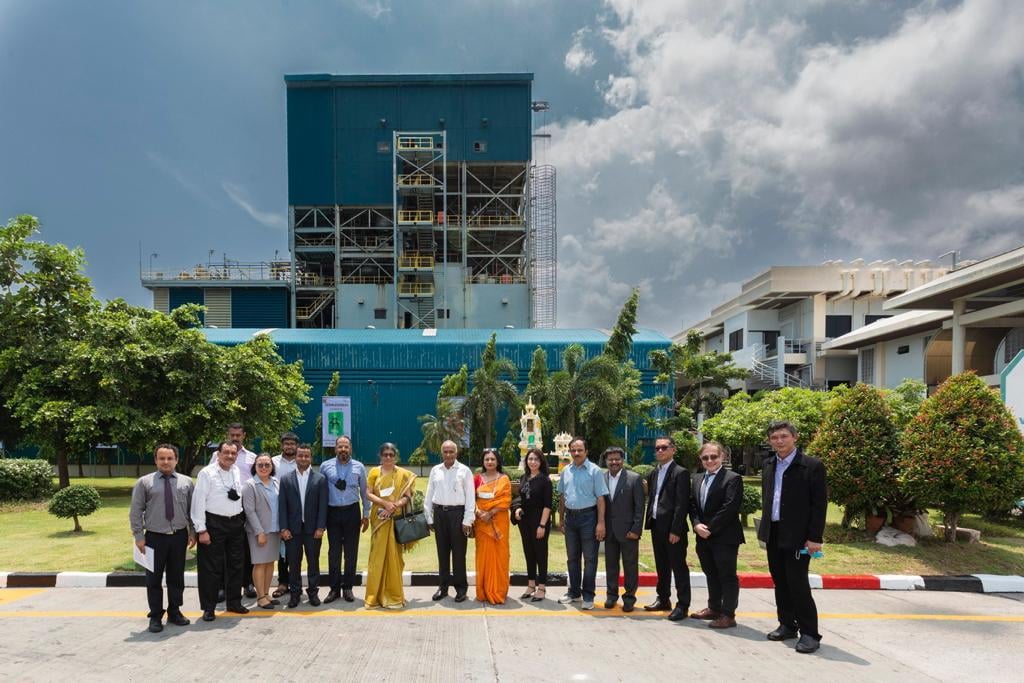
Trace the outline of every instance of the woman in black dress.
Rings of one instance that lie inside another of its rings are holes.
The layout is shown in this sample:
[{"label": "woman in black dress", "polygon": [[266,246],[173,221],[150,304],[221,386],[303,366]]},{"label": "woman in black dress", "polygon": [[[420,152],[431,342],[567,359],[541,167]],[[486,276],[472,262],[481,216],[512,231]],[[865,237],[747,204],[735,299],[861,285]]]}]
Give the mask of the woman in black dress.
[{"label": "woman in black dress", "polygon": [[514,507],[513,514],[520,531],[528,574],[528,587],[520,598],[541,601],[546,597],[545,585],[547,577],[548,541],[552,508],[552,487],[548,472],[547,459],[539,448],[533,448],[526,453],[526,471],[520,481],[519,504]]}]

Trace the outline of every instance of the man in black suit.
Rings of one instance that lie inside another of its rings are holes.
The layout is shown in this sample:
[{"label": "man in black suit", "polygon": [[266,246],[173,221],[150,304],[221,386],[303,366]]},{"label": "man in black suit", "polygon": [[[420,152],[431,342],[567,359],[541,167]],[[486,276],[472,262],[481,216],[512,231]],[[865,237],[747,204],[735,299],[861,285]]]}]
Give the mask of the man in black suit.
[{"label": "man in black suit", "polygon": [[774,583],[779,627],[766,635],[769,640],[778,641],[799,637],[796,652],[811,653],[818,649],[821,636],[818,630],[817,610],[808,581],[810,555],[822,548],[827,506],[826,474],[821,460],[805,455],[796,445],[798,434],[794,426],[785,420],[771,423],[767,430],[768,440],[776,454],[765,461],[762,471],[762,508],[764,517],[758,531],[758,538],[766,544],[770,572]]},{"label": "man in black suit", "polygon": [[319,562],[322,540],[326,527],[328,500],[327,478],[311,468],[312,455],[309,444],[303,444],[298,447],[295,459],[297,468],[281,479],[279,495],[279,521],[281,528],[281,537],[286,543],[286,553],[289,569],[290,592],[289,609],[299,606],[302,586],[301,565],[303,551],[307,561],[307,591],[309,604],[314,607],[321,604],[318,594],[320,572]]},{"label": "man in black suit", "polygon": [[618,447],[609,447],[604,453],[607,470],[604,476],[609,492],[605,497],[605,520],[607,532],[605,539],[605,554],[607,597],[604,605],[605,609],[612,609],[618,600],[620,557],[624,576],[623,612],[631,612],[634,608],[639,580],[639,541],[643,528],[644,496],[642,478],[634,472],[623,469],[625,451]]},{"label": "man in black suit", "polygon": [[740,513],[743,494],[742,476],[723,468],[724,449],[719,443],[711,441],[704,444],[700,451],[700,459],[705,472],[693,474],[690,516],[696,536],[696,551],[703,571],[706,576],[709,596],[707,608],[691,614],[691,618],[709,620],[709,627],[719,629],[736,627],[735,612],[738,603],[739,583],[736,569],[739,545],[745,542]]},{"label": "man in black suit", "polygon": [[[650,530],[657,574],[657,599],[643,608],[647,611],[670,611],[669,620],[676,621],[686,618],[691,598],[689,574],[686,562],[690,481],[687,470],[674,461],[676,448],[670,437],[662,436],[655,440],[655,458],[658,464],[648,477],[647,528]],[[674,577],[678,602],[673,610],[671,602],[671,582]]]}]

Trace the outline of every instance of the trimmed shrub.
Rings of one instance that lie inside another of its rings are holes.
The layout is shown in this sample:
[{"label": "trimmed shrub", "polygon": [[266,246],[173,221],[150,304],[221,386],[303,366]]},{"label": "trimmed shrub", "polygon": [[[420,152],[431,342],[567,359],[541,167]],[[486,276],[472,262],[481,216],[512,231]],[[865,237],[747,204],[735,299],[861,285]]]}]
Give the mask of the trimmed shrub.
[{"label": "trimmed shrub", "polygon": [[671,436],[672,440],[677,450],[675,458],[676,462],[688,469],[691,473],[695,471],[697,463],[700,444],[694,435],[687,431],[676,431]]},{"label": "trimmed shrub", "polygon": [[46,460],[36,459],[31,460],[9,459],[0,459],[0,501],[28,500],[43,499],[52,495],[54,487],[52,467]]},{"label": "trimmed shrub", "polygon": [[744,484],[742,500],[740,510],[743,526],[747,527],[749,515],[753,514],[759,511],[761,507],[761,491],[760,487],[752,484]]},{"label": "trimmed shrub", "polygon": [[905,430],[901,443],[900,480],[906,491],[921,504],[941,508],[944,514],[944,535],[947,542],[954,542],[960,517],[963,512],[983,513],[999,508],[1009,509],[1024,492],[1024,441],[1013,416],[997,394],[971,371],[948,378],[924,404]]},{"label": "trimmed shrub", "polygon": [[649,474],[654,471],[655,467],[654,465],[646,464],[633,465],[633,471],[640,475],[642,479],[646,480]]},{"label": "trimmed shrub", "polygon": [[407,464],[413,466],[425,466],[429,464],[429,459],[426,450],[421,446],[415,449],[410,455]]},{"label": "trimmed shrub", "polygon": [[829,500],[846,508],[846,519],[860,512],[879,514],[886,508],[887,502],[898,498],[898,438],[889,407],[881,391],[866,384],[857,384],[852,388],[835,396],[826,406],[825,415],[816,437],[807,449],[822,460],[827,472]]},{"label": "trimmed shrub", "polygon": [[94,487],[80,484],[76,484],[57,491],[50,501],[48,508],[49,513],[60,518],[73,518],[75,525],[74,531],[81,532],[82,528],[79,522],[79,516],[87,516],[98,510],[101,504],[100,496]]},{"label": "trimmed shrub", "polygon": [[519,440],[512,430],[507,431],[504,439],[499,449],[499,453],[503,466],[518,466],[520,461]]}]

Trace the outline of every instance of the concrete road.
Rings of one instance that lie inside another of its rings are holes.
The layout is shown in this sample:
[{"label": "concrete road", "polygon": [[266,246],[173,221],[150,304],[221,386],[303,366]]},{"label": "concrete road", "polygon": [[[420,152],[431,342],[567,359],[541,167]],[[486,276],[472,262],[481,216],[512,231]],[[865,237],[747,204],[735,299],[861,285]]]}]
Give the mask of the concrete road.
[{"label": "concrete road", "polygon": [[[166,626],[163,634],[148,634],[143,588],[0,589],[0,680],[225,680],[492,681],[637,681],[703,678],[719,680],[796,681],[902,680],[1024,680],[1024,595],[816,590],[824,641],[817,655],[797,655],[792,643],[767,642],[763,634],[776,626],[771,590],[743,590],[736,629],[715,633],[695,619],[673,624],[660,616],[600,609],[584,612],[549,601],[488,607],[476,603],[430,602],[431,588],[405,588],[409,606],[401,612],[362,609],[360,601],[310,608],[304,602],[298,610],[255,611],[245,616],[221,614],[211,623],[200,622],[195,589],[186,589],[185,614],[194,620],[189,627]],[[695,605],[701,605],[707,593],[694,590]],[[653,598],[648,588],[638,597],[641,604]]]}]

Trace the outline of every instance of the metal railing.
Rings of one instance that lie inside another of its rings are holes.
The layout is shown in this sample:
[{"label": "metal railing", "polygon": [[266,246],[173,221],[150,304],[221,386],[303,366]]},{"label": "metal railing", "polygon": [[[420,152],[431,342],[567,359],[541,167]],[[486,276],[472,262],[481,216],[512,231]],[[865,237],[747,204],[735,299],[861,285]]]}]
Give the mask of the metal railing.
[{"label": "metal railing", "polygon": [[390,284],[394,281],[389,275],[354,275],[345,275],[341,277],[340,284],[374,284],[383,285]]},{"label": "metal railing", "polygon": [[425,210],[398,210],[398,224],[428,224],[432,225],[434,216],[433,211]]},{"label": "metal railing", "polygon": [[433,270],[435,262],[433,256],[413,255],[408,255],[398,257],[398,266],[400,270]]},{"label": "metal railing", "polygon": [[230,262],[217,264],[198,264],[191,268],[185,269],[171,269],[160,271],[152,270],[142,272],[142,280],[172,281],[181,280],[231,280],[254,281],[279,281],[286,282],[291,279],[291,264],[287,262],[265,262],[251,263]]},{"label": "metal railing", "polygon": [[399,136],[397,142],[397,149],[401,151],[433,151],[436,145],[432,136]]},{"label": "metal railing", "polygon": [[329,302],[333,300],[334,296],[333,292],[323,292],[312,301],[304,305],[296,305],[296,318],[300,320],[308,320],[323,310]]},{"label": "metal railing", "polygon": [[[481,227],[511,225],[521,225],[525,222],[523,218],[514,214],[502,214],[500,215],[474,215],[466,217],[466,225],[469,227]],[[462,216],[458,214],[451,214],[449,217],[449,225],[455,226],[462,224]]]},{"label": "metal railing", "polygon": [[425,282],[408,282],[399,284],[398,289],[399,296],[413,297],[416,296],[433,296],[435,289],[433,283]]},{"label": "metal railing", "polygon": [[492,275],[479,273],[477,274],[467,274],[465,281],[466,284],[526,284],[526,276],[510,274]]},{"label": "metal railing", "polygon": [[397,179],[398,185],[402,187],[417,187],[432,186],[440,183],[429,173],[421,172],[407,174],[400,174]]}]

